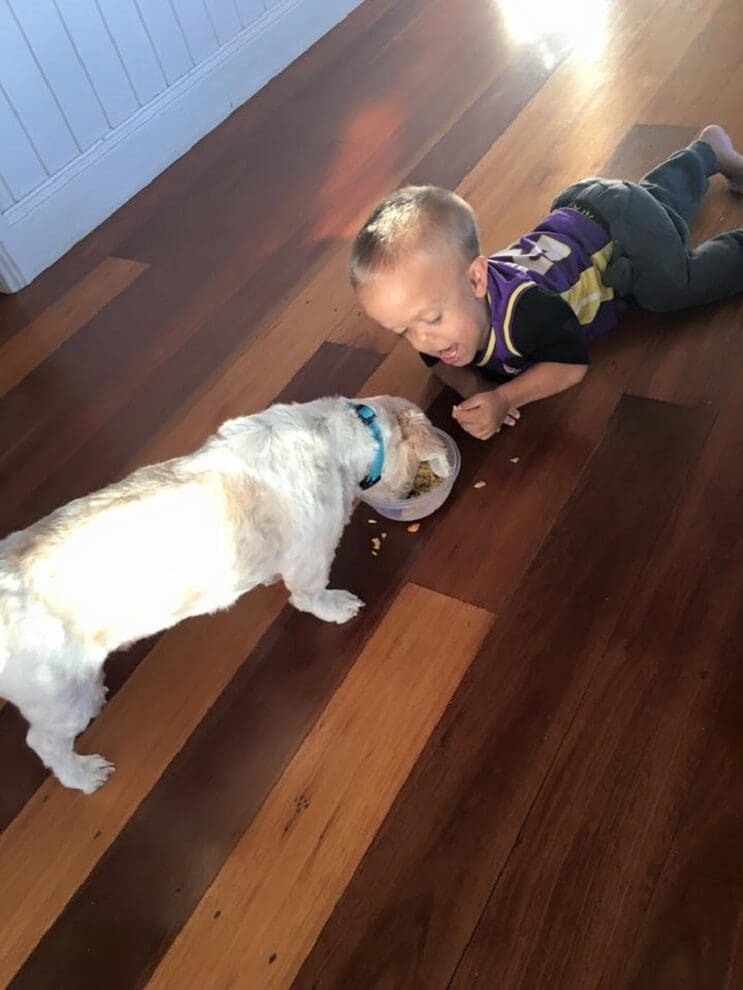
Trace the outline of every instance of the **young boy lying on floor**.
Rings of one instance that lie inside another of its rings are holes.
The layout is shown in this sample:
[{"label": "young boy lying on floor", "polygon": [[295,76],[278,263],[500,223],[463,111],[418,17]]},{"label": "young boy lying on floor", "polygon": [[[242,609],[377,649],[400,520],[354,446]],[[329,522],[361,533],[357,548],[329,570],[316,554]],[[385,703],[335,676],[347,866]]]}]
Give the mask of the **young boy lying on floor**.
[{"label": "young boy lying on floor", "polygon": [[474,213],[467,203],[453,192],[430,186],[408,187],[394,192],[377,206],[353,241],[349,274],[361,305],[371,318],[406,340],[464,400],[454,408],[454,416],[467,433],[486,441],[504,425],[515,425],[521,406],[572,387],[586,375],[589,362],[587,344],[614,326],[630,301],[647,310],[665,312],[717,301],[743,291],[743,229],[719,234],[692,251],[688,229],[709,187],[709,176],[722,172],[734,192],[743,193],[743,159],[722,127],[710,124],[690,146],[674,154],[637,183],[589,178],[570,186],[554,200],[550,214],[520,240],[488,258],[482,255]]}]

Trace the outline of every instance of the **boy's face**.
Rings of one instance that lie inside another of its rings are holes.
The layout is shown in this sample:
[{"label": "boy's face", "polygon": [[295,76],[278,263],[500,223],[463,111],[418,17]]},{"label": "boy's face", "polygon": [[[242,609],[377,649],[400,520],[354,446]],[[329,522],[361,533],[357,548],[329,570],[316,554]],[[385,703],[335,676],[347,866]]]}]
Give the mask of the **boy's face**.
[{"label": "boy's face", "polygon": [[356,289],[358,298],[367,314],[384,327],[403,337],[418,351],[438,358],[444,363],[460,367],[470,364],[484,345],[490,328],[490,316],[487,301],[487,259],[481,256],[469,264],[453,251],[435,254],[419,249],[405,255],[392,271],[379,273]]}]

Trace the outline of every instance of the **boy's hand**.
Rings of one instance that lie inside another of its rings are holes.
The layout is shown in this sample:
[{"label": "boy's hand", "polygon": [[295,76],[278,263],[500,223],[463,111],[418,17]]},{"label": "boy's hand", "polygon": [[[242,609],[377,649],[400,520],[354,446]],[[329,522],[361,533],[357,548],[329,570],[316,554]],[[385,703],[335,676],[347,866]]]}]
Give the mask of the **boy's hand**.
[{"label": "boy's hand", "polygon": [[499,388],[492,391],[479,393],[455,406],[452,414],[462,428],[476,438],[482,440],[487,440],[500,430],[503,424],[513,426],[520,417],[519,410],[510,406],[507,397],[501,393]]}]

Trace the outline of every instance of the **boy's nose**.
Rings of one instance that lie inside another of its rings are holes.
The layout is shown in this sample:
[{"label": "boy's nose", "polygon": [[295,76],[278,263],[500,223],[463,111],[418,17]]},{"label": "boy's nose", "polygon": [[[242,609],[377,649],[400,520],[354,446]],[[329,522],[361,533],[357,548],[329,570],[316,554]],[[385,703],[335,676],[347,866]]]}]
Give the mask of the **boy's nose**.
[{"label": "boy's nose", "polygon": [[432,334],[424,330],[416,330],[412,337],[413,344],[416,350],[428,352],[437,352],[444,347],[436,334]]}]

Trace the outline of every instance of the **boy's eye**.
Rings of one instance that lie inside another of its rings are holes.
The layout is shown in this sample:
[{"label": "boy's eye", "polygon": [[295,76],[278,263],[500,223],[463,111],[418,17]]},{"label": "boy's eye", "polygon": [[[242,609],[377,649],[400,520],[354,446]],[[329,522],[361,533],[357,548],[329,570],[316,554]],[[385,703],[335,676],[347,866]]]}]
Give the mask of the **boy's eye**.
[{"label": "boy's eye", "polygon": [[442,318],[441,314],[438,315],[426,321],[429,325],[436,325],[440,323]]}]

